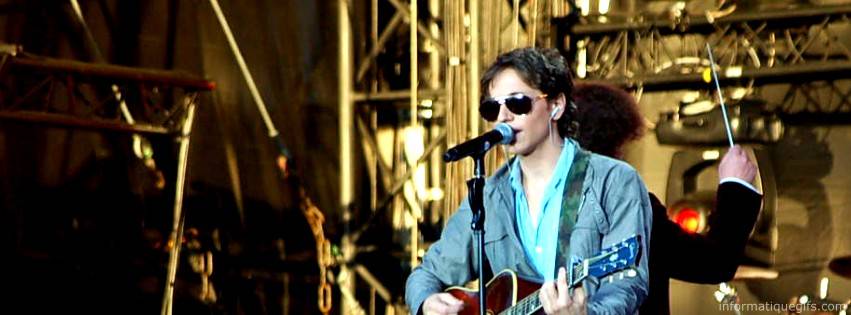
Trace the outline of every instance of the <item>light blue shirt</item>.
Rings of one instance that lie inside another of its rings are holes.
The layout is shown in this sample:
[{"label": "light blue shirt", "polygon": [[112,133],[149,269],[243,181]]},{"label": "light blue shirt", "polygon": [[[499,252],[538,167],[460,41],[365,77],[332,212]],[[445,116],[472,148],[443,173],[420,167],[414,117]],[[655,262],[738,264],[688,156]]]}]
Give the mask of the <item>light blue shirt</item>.
[{"label": "light blue shirt", "polygon": [[567,175],[572,165],[576,149],[576,143],[571,139],[565,139],[563,148],[549,183],[543,194],[541,202],[541,209],[538,215],[537,222],[533,222],[529,209],[528,201],[522,183],[522,176],[519,159],[515,159],[512,164],[509,176],[509,180],[515,197],[515,213],[518,231],[527,259],[535,268],[545,281],[552,281],[555,277],[555,258],[558,239],[558,230],[563,198],[563,192]]}]

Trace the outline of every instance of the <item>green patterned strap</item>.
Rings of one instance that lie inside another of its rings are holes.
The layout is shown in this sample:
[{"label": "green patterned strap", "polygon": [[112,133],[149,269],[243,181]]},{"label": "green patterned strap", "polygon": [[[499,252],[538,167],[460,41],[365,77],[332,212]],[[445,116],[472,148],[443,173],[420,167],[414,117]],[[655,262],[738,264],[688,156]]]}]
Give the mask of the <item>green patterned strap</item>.
[{"label": "green patterned strap", "polygon": [[575,156],[564,187],[563,198],[558,235],[555,272],[557,275],[559,267],[566,267],[568,260],[570,238],[577,218],[576,216],[578,212],[582,198],[582,189],[591,153],[578,147]]}]

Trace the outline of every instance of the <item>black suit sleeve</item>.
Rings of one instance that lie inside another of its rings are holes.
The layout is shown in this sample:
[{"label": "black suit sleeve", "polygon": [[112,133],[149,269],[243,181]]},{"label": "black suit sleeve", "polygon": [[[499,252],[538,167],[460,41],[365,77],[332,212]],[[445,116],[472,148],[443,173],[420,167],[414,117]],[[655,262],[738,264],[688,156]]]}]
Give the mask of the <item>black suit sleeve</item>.
[{"label": "black suit sleeve", "polygon": [[709,232],[705,235],[687,233],[674,222],[666,218],[653,222],[658,224],[660,241],[668,246],[660,262],[672,278],[690,282],[712,284],[731,280],[742,258],[746,244],[761,208],[762,196],[741,184],[732,181],[719,185],[716,197],[716,208],[709,218]]}]

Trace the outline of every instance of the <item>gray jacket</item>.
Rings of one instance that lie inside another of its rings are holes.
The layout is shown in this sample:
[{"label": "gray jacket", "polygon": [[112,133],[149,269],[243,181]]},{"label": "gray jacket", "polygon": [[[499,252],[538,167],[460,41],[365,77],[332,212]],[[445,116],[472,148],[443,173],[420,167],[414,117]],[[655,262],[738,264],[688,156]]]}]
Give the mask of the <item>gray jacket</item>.
[{"label": "gray jacket", "polygon": [[[637,271],[637,276],[600,284],[587,281],[583,284],[588,295],[587,304],[588,314],[635,314],[648,293],[648,248],[652,219],[652,211],[645,185],[635,170],[626,163],[592,153],[583,187],[583,195],[576,224],[570,240],[570,255],[586,258],[598,255],[602,248],[610,246],[635,234],[641,235],[642,252]],[[447,223],[439,240],[430,247],[421,264],[415,268],[406,283],[406,301],[412,314],[419,314],[422,304],[427,297],[453,285],[462,285],[476,278],[478,274],[475,252],[476,241],[470,228],[471,211],[466,200]],[[484,204],[486,213],[485,232],[485,251],[492,271],[497,273],[505,269],[514,270],[519,276],[532,279],[542,279],[526,258],[515,225],[515,210],[513,194],[509,181],[508,162],[487,179],[484,190]]]}]

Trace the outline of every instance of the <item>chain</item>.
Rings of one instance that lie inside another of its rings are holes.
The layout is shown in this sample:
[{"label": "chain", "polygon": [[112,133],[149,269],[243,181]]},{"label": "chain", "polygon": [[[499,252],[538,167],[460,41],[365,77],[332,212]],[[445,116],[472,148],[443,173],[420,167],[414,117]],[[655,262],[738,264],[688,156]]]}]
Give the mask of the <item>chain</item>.
[{"label": "chain", "polygon": [[316,243],[317,255],[317,259],[319,270],[318,303],[319,310],[326,315],[329,313],[332,307],[332,287],[328,280],[328,269],[333,263],[330,243],[325,237],[323,228],[324,216],[307,195],[306,191],[302,188],[299,188],[301,200],[301,207],[311,229]]},{"label": "chain", "polygon": [[207,250],[201,258],[201,275],[202,285],[200,297],[203,302],[212,303],[216,302],[217,298],[215,291],[213,287],[213,283],[209,279],[213,272],[213,253]]},{"label": "chain", "polygon": [[[315,240],[317,253],[317,261],[319,269],[318,302],[318,308],[324,315],[328,315],[332,307],[333,300],[332,291],[332,287],[329,281],[328,269],[334,262],[332,258],[331,247],[330,241],[326,240],[323,225],[325,219],[322,212],[312,201],[304,188],[299,185],[300,206],[307,221],[310,227]],[[280,138],[275,138],[279,141],[277,143],[281,152],[277,159],[277,163],[282,175],[286,178],[291,175],[285,146],[280,142]]]}]

